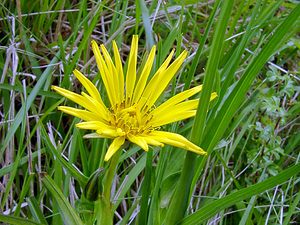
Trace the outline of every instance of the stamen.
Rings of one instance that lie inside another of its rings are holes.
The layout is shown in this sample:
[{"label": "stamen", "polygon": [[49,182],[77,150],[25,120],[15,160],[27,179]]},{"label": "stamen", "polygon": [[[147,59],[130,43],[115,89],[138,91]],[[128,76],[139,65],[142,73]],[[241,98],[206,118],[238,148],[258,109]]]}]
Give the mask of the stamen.
[{"label": "stamen", "polygon": [[[142,134],[148,131],[148,123],[154,115],[150,115],[146,112],[142,112],[137,108],[136,104],[132,105],[131,106],[126,108],[125,106],[125,102],[121,102],[121,103],[115,105],[114,110],[111,109],[111,113],[112,119],[111,124],[113,124],[116,128],[117,126],[117,131],[118,135],[122,136],[130,134]],[[130,97],[129,99],[128,97],[126,101],[130,101]]]}]

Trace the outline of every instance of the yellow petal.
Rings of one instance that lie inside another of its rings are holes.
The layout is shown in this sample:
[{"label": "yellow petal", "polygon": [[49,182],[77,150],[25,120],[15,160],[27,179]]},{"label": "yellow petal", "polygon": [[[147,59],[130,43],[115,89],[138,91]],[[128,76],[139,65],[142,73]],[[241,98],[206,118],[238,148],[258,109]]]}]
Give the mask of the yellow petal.
[{"label": "yellow petal", "polygon": [[56,86],[52,86],[52,89],[59,93],[61,95],[82,106],[83,107],[91,111],[94,111],[95,109],[94,105],[89,103],[86,99],[86,98],[80,95],[70,91]]},{"label": "yellow petal", "polygon": [[85,96],[80,95],[62,88],[56,86],[52,86],[52,89],[59,93],[61,95],[80,105],[86,109],[97,115],[98,115],[99,120],[103,121],[107,121],[108,119],[108,113],[107,108],[102,106],[101,103],[100,103],[91,97],[84,93],[82,94]]},{"label": "yellow petal", "polygon": [[167,86],[171,80],[177,72],[181,66],[185,59],[187,55],[187,51],[183,51],[179,56],[166,70],[161,73],[157,82],[158,82],[156,86],[157,87],[152,87],[152,90],[154,90],[150,96],[147,101],[147,105],[150,107],[154,104],[164,90]]},{"label": "yellow petal", "polygon": [[155,83],[155,81],[159,76],[162,72],[164,72],[169,65],[169,63],[170,63],[175,52],[175,49],[172,49],[172,50],[168,56],[163,63],[156,72],[153,77],[149,83],[151,86],[151,81]]},{"label": "yellow petal", "polygon": [[196,109],[198,105],[199,99],[193,99],[195,100],[190,100],[183,102],[180,103],[174,106],[170,106],[165,109],[159,113],[155,113],[151,114],[153,117],[149,123],[149,125],[151,125],[154,127],[160,126],[166,124],[185,119],[195,116],[196,112]]},{"label": "yellow petal", "polygon": [[76,126],[77,127],[81,129],[98,130],[113,129],[113,128],[106,124],[99,121],[89,121],[85,122],[77,123]]},{"label": "yellow petal", "polygon": [[147,142],[145,141],[143,137],[133,135],[129,134],[128,133],[127,137],[129,140],[130,141],[136,144],[142,148],[143,150],[148,151],[149,149]]},{"label": "yellow petal", "polygon": [[138,35],[133,35],[131,46],[130,54],[129,55],[128,66],[126,75],[126,104],[131,104],[131,102],[127,102],[129,100],[131,100],[133,93],[136,81],[136,70],[137,60],[138,42]]},{"label": "yellow petal", "polygon": [[117,73],[119,84],[119,101],[121,102],[123,101],[125,96],[124,95],[124,79],[123,68],[121,59],[117,45],[115,41],[113,41],[113,45],[114,57]]},{"label": "yellow petal", "polygon": [[65,106],[59,106],[58,109],[63,112],[68,114],[79,118],[86,121],[98,120],[98,115],[95,114],[89,111]]},{"label": "yellow petal", "polygon": [[[152,115],[153,117],[149,124],[153,126],[154,127],[160,126],[174,122],[189,118],[195,116],[197,107],[199,103],[199,99],[192,99],[194,100],[190,100],[176,104],[177,105],[168,104],[164,105],[165,103],[160,106],[152,111],[151,113],[150,111],[150,116]],[[211,101],[218,96],[215,92],[211,94],[210,101]],[[175,95],[174,98],[176,97]]]},{"label": "yellow petal", "polygon": [[96,61],[98,68],[100,72],[101,77],[106,89],[108,97],[112,106],[115,106],[117,102],[116,96],[115,85],[113,80],[114,76],[110,72],[100,52],[99,48],[97,44],[93,39],[92,41],[92,48]]},{"label": "yellow petal", "polygon": [[155,56],[156,46],[153,46],[151,50],[147,60],[142,71],[138,82],[135,88],[134,93],[133,99],[133,103],[137,102],[140,98],[143,92],[146,85],[146,83],[150,73],[154,60]]},{"label": "yellow petal", "polygon": [[[180,112],[193,110],[197,108],[199,100],[200,99],[192,99],[194,100],[190,100],[179,103],[175,105],[170,105],[159,110],[154,109],[150,114],[154,116],[152,117],[166,117],[170,115],[171,116]],[[160,108],[159,106],[158,108]]]},{"label": "yellow petal", "polygon": [[178,94],[167,100],[167,101],[160,105],[151,112],[151,114],[156,115],[160,114],[161,113],[169,108],[171,108],[177,104],[194,95],[198,93],[202,90],[202,86],[204,85],[200,85],[198,86],[197,86],[188,90],[182,92]]},{"label": "yellow petal", "polygon": [[80,105],[84,107],[85,107],[86,103],[87,102],[83,101],[83,97],[80,95],[73,92],[57,86],[51,86],[52,89],[57,92],[61,95]]},{"label": "yellow petal", "polygon": [[110,76],[112,77],[112,80],[115,92],[114,95],[115,95],[116,103],[117,104],[122,102],[124,97],[124,93],[121,92],[124,92],[124,82],[118,80],[123,78],[123,73],[120,77],[119,72],[115,66],[107,50],[103,44],[102,43],[101,48],[102,52],[108,69],[109,69]]},{"label": "yellow petal", "polygon": [[102,51],[103,57],[104,55],[105,62],[109,71],[109,73],[110,73],[112,77],[113,75],[113,80],[114,80],[119,77],[115,77],[116,69],[110,56],[106,48],[102,43],[100,46],[100,47]]},{"label": "yellow petal", "polygon": [[106,153],[104,160],[107,161],[111,158],[113,154],[115,154],[116,151],[120,149],[119,148],[123,145],[125,141],[125,137],[123,136],[121,137],[119,137],[115,138],[109,147]]},{"label": "yellow petal", "polygon": [[143,139],[147,142],[148,145],[152,145],[162,147],[164,146],[164,144],[156,140],[151,138],[151,137],[143,135],[142,134]]},{"label": "yellow petal", "polygon": [[85,88],[90,95],[95,99],[104,107],[104,103],[103,103],[102,99],[98,90],[92,82],[87,78],[79,71],[75,69],[73,72],[76,77]]},{"label": "yellow petal", "polygon": [[214,92],[211,94],[210,101],[214,100],[217,96],[218,96],[216,92]]},{"label": "yellow petal", "polygon": [[99,120],[102,120],[109,121],[109,115],[110,113],[107,108],[102,106],[102,104],[98,102],[98,101],[86,94],[87,93],[81,92],[82,95],[85,99],[87,103],[91,106],[93,105],[93,112],[94,112],[99,115]]},{"label": "yellow petal", "polygon": [[194,144],[184,137],[178,134],[174,133],[167,132],[163,131],[152,131],[151,133],[151,137],[154,139],[167,144],[177,147],[183,148],[190,151],[203,155],[207,154],[203,149],[198,146]]},{"label": "yellow petal", "polygon": [[125,134],[125,132],[120,131],[117,129],[102,129],[95,131],[100,135],[104,137],[113,138],[119,137],[120,136],[124,136]]},{"label": "yellow petal", "polygon": [[183,111],[177,112],[173,114],[169,114],[165,116],[159,116],[153,117],[153,118],[149,123],[149,125],[153,127],[157,127],[171,123],[178,121],[179,121],[193,117],[196,115],[196,110],[191,110],[189,111]]},{"label": "yellow petal", "polygon": [[175,51],[174,49],[173,49],[167,58],[164,62],[156,72],[153,76],[152,78],[147,85],[138,103],[138,107],[141,109],[146,103],[149,97],[155,88],[159,83],[160,74],[165,71],[169,64],[172,58]]}]

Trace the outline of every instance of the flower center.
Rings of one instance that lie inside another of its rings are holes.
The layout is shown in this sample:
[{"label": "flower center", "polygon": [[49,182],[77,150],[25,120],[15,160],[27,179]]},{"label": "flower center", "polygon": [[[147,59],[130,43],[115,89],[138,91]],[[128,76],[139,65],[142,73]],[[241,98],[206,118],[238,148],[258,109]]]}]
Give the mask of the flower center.
[{"label": "flower center", "polygon": [[126,108],[124,108],[124,104],[120,104],[122,105],[118,105],[113,109],[111,109],[111,110],[113,117],[112,124],[117,128],[115,129],[120,129],[127,134],[131,134],[133,135],[147,133],[147,131],[150,131],[150,127],[147,125],[149,121],[149,117],[147,113],[141,113],[139,109],[134,105]]}]

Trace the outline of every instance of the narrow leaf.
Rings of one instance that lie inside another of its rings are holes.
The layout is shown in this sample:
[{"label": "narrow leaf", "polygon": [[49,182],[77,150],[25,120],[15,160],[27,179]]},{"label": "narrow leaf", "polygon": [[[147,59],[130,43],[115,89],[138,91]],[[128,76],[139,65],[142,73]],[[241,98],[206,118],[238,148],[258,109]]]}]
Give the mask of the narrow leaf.
[{"label": "narrow leaf", "polygon": [[0,222],[1,222],[13,225],[21,225],[19,224],[26,225],[41,225],[41,224],[31,220],[28,220],[24,218],[12,216],[8,216],[6,215],[0,214]]},{"label": "narrow leaf", "polygon": [[63,220],[65,225],[75,225],[73,224],[79,225],[83,225],[83,223],[77,213],[70,204],[62,192],[51,177],[47,175],[46,174],[42,180],[42,181],[44,185],[47,189],[52,195],[54,200],[56,201]]},{"label": "narrow leaf", "polygon": [[276,176],[269,178],[264,181],[242,189],[225,197],[211,202],[206,205],[196,212],[185,218],[180,224],[183,225],[187,225],[200,224],[209,219],[219,212],[237,203],[250,197],[261,193],[277,185],[281,184],[300,172],[300,163],[299,163],[283,171]]}]

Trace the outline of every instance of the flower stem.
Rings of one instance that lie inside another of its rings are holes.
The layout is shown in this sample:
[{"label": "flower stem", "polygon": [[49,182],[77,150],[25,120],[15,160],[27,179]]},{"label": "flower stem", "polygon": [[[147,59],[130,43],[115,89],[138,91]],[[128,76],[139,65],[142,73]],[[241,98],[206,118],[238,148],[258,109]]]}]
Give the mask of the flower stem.
[{"label": "flower stem", "polygon": [[95,208],[97,225],[113,225],[113,215],[114,215],[111,209],[111,203],[107,201],[104,197],[105,196],[100,196],[99,200],[98,200],[95,202],[96,206]]},{"label": "flower stem", "polygon": [[117,151],[113,156],[111,159],[110,163],[105,180],[104,181],[104,192],[103,194],[105,199],[109,201],[110,201],[111,190],[113,179],[115,175],[117,166],[118,164],[121,151]]},{"label": "flower stem", "polygon": [[100,218],[98,218],[99,223],[98,224],[112,225],[113,223],[113,218],[114,212],[112,212],[111,193],[111,189],[113,180],[116,173],[116,171],[118,164],[121,152],[119,149],[112,157],[110,161],[110,163],[103,185],[103,194],[100,198],[99,205],[100,203],[99,211],[100,209]]}]

